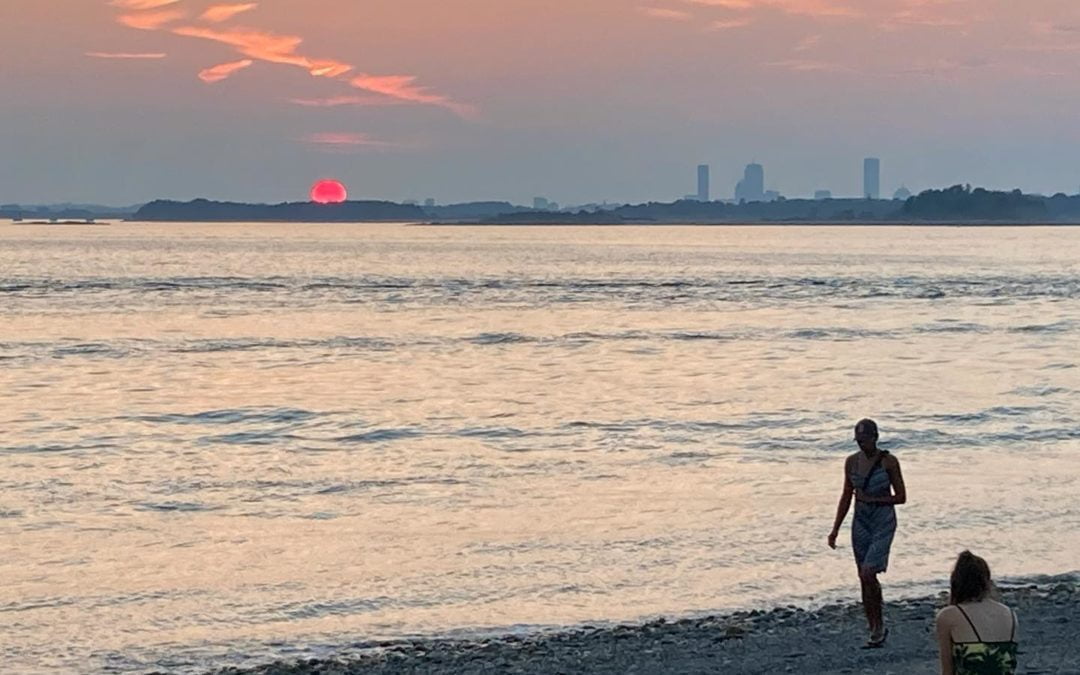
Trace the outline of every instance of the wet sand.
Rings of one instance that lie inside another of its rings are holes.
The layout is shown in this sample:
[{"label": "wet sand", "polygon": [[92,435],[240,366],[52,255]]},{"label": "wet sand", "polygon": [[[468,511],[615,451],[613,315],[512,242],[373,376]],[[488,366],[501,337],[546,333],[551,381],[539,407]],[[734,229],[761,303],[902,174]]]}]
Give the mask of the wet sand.
[{"label": "wet sand", "polygon": [[[932,625],[936,611],[946,603],[943,596],[889,603],[886,611],[891,634],[885,648],[870,650],[861,649],[866,632],[859,604],[834,605],[811,611],[791,607],[675,621],[659,620],[640,625],[593,628],[587,626],[533,636],[510,636],[478,641],[443,640],[383,643],[347,660],[273,664],[249,670],[224,669],[216,675],[359,675],[399,673],[451,674],[510,673],[542,675],[584,673],[661,675],[674,673],[801,674],[847,673],[928,675],[939,672]],[[1003,600],[1016,609],[1020,617],[1021,673],[1029,675],[1080,675],[1080,578],[1063,576],[1045,584],[1003,588]]]}]

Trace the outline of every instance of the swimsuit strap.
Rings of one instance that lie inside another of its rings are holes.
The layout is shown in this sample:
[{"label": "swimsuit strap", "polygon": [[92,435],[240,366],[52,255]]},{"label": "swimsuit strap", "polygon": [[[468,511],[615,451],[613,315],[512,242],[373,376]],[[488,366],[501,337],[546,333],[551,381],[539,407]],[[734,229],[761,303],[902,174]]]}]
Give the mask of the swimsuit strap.
[{"label": "swimsuit strap", "polygon": [[1016,631],[1017,619],[1015,610],[1011,611],[1012,622],[1012,626],[1010,642],[1016,643]]},{"label": "swimsuit strap", "polygon": [[873,474],[887,454],[887,451],[881,450],[877,458],[873,463],[867,473],[862,486],[862,491],[865,492],[869,486],[870,480]]},{"label": "swimsuit strap", "polygon": [[960,605],[955,605],[967,621],[973,630],[975,634],[976,638],[979,643],[984,643],[977,629],[969,616],[963,609]]}]

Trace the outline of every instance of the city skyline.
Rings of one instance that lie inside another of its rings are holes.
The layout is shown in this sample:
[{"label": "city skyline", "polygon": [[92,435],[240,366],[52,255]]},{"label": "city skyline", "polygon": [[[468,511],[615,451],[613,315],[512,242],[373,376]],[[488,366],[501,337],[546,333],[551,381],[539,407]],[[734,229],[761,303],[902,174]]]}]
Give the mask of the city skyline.
[{"label": "city skyline", "polygon": [[666,200],[687,193],[686,166],[711,164],[711,195],[725,197],[751,159],[769,168],[769,186],[790,195],[859,194],[862,178],[854,162],[870,154],[888,159],[883,197],[903,183],[914,192],[959,183],[1043,193],[1074,192],[1080,180],[1075,119],[1080,101],[1068,78],[1080,61],[1080,6],[1058,0],[1034,0],[1021,6],[1004,0],[880,0],[871,6],[851,0],[741,0],[737,3],[682,0],[608,0],[560,5],[527,1],[463,0],[452,7],[429,0],[367,3],[316,0],[300,5],[279,0],[224,4],[201,0],[7,0],[0,9],[0,85],[5,93],[0,122],[0,202],[34,203],[60,201],[129,204],[160,198],[205,198],[268,202],[303,198],[314,179],[338,177],[359,197],[448,202],[498,198],[524,203],[543,193],[564,203]]}]

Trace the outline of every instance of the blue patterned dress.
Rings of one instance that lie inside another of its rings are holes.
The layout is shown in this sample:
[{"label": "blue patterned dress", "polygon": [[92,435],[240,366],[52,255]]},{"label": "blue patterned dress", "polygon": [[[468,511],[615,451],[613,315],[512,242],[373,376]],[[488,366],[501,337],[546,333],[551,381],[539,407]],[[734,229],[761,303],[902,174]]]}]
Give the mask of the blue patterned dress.
[{"label": "blue patterned dress", "polygon": [[[859,568],[868,567],[875,573],[887,572],[890,551],[897,525],[895,506],[891,504],[876,504],[856,501],[852,530],[852,542],[855,558]],[[857,472],[857,461],[853,463],[849,478],[854,489],[862,489],[865,495],[873,497],[885,497],[891,495],[891,482],[882,460],[873,465],[868,476]]]}]

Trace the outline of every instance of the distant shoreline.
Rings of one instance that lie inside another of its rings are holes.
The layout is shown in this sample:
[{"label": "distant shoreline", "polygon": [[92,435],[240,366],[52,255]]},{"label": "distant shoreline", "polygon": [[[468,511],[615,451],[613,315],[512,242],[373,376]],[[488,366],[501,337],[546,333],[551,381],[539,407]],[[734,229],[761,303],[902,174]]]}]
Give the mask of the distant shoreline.
[{"label": "distant shoreline", "polygon": [[769,201],[700,201],[693,199],[633,204],[592,204],[563,209],[530,208],[505,201],[478,201],[443,205],[377,200],[356,200],[324,205],[312,202],[253,203],[217,201],[200,198],[188,201],[157,199],[132,210],[102,209],[65,209],[56,212],[5,205],[0,211],[0,217],[45,220],[88,220],[120,217],[129,222],[340,223],[388,222],[451,225],[503,225],[507,226],[588,225],[928,225],[954,226],[1013,225],[1080,225],[1080,195],[1056,194],[1050,197],[956,185],[942,190],[928,190],[907,199],[833,198],[824,199],[780,198]]},{"label": "distant shoreline", "polygon": [[583,227],[772,227],[853,228],[857,227],[902,228],[1033,228],[1046,227],[1061,228],[1080,227],[1080,221],[1050,222],[970,221],[914,221],[910,220],[882,221],[772,221],[767,220],[710,222],[690,221],[566,222],[507,223],[486,221],[432,221],[386,220],[329,221],[275,220],[268,219],[243,221],[227,220],[158,220],[150,221],[114,218],[90,223],[79,221],[25,221],[3,220],[0,224],[8,226],[81,227],[105,227],[118,224],[147,225],[276,225],[291,224],[307,226],[336,225],[400,225],[408,227],[483,227],[524,228]]},{"label": "distant shoreline", "polygon": [[97,227],[121,224],[148,225],[272,225],[291,224],[309,226],[332,225],[400,225],[415,227],[508,227],[523,228],[574,227],[954,227],[990,227],[999,228],[1022,227],[1079,227],[1080,221],[1065,221],[931,220],[926,221],[904,220],[889,221],[875,220],[831,221],[800,220],[796,221],[754,220],[712,221],[679,220],[610,222],[601,220],[593,221],[568,221],[504,222],[487,220],[433,221],[398,219],[339,220],[328,221],[277,219],[226,220],[196,220],[192,219],[156,220],[109,218],[90,222],[71,220],[57,221],[0,219],[0,225],[14,226],[83,227]]},{"label": "distant shoreline", "polygon": [[433,221],[420,223],[405,223],[409,226],[438,227],[538,227],[542,228],[555,227],[821,227],[825,228],[840,227],[879,227],[883,228],[898,227],[985,228],[1048,227],[1079,227],[1080,222],[1012,222],[990,221],[929,221],[925,222],[911,221],[871,221],[835,222],[807,221],[691,222],[667,221],[663,222],[565,223],[561,222],[533,223],[463,222],[447,222]]}]

